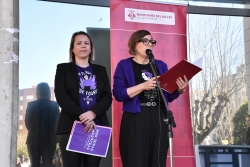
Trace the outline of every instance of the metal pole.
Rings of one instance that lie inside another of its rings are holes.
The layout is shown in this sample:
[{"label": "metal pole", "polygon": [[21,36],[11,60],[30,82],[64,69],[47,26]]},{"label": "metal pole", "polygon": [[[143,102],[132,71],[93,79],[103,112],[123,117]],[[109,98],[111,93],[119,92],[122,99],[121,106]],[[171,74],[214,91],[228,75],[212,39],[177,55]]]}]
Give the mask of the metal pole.
[{"label": "metal pole", "polygon": [[153,57],[150,57],[149,59],[150,63],[153,73],[156,78],[156,82],[159,89],[161,95],[163,99],[165,107],[166,107],[167,113],[167,119],[164,119],[164,121],[167,125],[168,123],[168,129],[169,145],[170,157],[170,161],[171,167],[174,167],[173,154],[173,146],[172,141],[173,135],[172,126],[175,127],[176,127],[176,125],[173,117],[172,112],[173,111],[169,110],[169,107],[167,103],[164,95],[159,83],[155,69],[156,67]]},{"label": "metal pole", "polygon": [[169,141],[169,146],[170,150],[169,148],[170,154],[170,166],[173,167],[174,166],[173,155],[173,142],[172,144],[173,140],[172,141],[173,138],[172,125],[170,124],[168,124],[168,129],[172,129],[168,131]]}]

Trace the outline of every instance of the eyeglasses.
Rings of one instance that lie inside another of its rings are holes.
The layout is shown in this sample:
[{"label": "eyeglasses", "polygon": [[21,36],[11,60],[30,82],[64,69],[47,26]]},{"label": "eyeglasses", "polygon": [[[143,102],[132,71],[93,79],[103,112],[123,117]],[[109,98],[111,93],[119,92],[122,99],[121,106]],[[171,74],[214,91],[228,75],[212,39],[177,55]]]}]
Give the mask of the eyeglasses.
[{"label": "eyeglasses", "polygon": [[143,38],[138,41],[139,42],[144,42],[142,43],[146,46],[150,45],[148,44],[151,43],[153,48],[156,44],[158,42],[155,40],[148,40],[147,38]]}]

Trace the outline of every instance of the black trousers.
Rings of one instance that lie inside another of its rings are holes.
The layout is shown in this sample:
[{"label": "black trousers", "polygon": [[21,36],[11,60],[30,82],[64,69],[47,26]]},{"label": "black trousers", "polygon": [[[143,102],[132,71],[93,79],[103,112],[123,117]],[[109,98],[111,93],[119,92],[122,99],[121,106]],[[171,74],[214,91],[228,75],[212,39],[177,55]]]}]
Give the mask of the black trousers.
[{"label": "black trousers", "polygon": [[42,148],[41,143],[37,142],[32,142],[34,143],[27,144],[27,147],[30,159],[31,167],[39,167],[41,162],[41,158],[42,156],[43,167],[51,167],[52,161],[56,148],[56,142],[52,143],[49,148],[47,147],[43,147]]},{"label": "black trousers", "polygon": [[120,138],[119,142],[120,148],[120,153],[123,165],[123,167],[166,167],[166,161],[167,153],[169,145],[169,140],[167,134],[167,125],[162,118],[167,118],[167,114],[166,114],[164,109],[159,107],[141,107],[141,113],[133,113],[123,112],[121,123],[120,132]]},{"label": "black trousers", "polygon": [[59,135],[59,144],[61,151],[63,162],[64,167],[99,167],[100,162],[101,158],[101,157],[94,156],[85,154],[78,153],[70,151],[67,151],[66,148],[70,134],[62,134],[64,135]]}]

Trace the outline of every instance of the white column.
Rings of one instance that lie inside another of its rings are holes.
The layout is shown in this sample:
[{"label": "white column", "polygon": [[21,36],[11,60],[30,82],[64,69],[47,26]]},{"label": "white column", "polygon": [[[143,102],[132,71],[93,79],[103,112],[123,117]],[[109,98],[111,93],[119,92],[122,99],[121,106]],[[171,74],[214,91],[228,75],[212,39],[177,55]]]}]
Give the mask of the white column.
[{"label": "white column", "polygon": [[17,127],[17,118],[19,107],[18,91],[19,71],[18,59],[19,49],[19,41],[18,43],[19,35],[19,0],[0,0],[0,161],[1,159],[0,166],[7,167],[16,167],[16,149]]},{"label": "white column", "polygon": [[[244,34],[245,50],[245,57],[246,69],[246,73],[247,89],[248,105],[248,111],[250,115],[250,17],[245,17],[244,20]],[[245,5],[249,10],[250,6],[250,5]]]}]

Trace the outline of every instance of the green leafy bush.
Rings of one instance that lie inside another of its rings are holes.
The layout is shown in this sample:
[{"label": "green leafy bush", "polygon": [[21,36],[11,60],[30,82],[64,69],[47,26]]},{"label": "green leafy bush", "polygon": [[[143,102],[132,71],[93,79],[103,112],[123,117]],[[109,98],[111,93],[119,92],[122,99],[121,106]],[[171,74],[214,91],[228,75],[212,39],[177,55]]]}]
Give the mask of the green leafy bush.
[{"label": "green leafy bush", "polygon": [[245,144],[245,134],[247,126],[246,125],[246,117],[248,114],[248,102],[245,102],[244,104],[240,106],[233,119],[234,128],[233,132],[234,140],[234,145],[241,145]]}]

